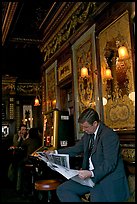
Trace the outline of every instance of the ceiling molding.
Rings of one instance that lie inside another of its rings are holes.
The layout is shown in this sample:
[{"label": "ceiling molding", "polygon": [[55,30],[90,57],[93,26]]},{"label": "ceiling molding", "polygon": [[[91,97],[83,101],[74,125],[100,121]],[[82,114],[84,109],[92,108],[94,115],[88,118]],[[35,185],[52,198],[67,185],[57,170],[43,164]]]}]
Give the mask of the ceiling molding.
[{"label": "ceiling molding", "polygon": [[11,25],[15,12],[17,8],[18,2],[9,2],[8,5],[7,12],[6,10],[5,15],[2,27],[2,46],[4,45],[5,41]]}]

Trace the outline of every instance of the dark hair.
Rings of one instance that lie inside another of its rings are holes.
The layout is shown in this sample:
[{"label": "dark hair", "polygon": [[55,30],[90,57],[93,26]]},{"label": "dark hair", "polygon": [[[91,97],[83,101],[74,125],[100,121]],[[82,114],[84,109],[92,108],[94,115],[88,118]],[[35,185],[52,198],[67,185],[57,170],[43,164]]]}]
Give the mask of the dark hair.
[{"label": "dark hair", "polygon": [[81,123],[87,122],[92,125],[94,121],[95,121],[99,122],[99,116],[97,112],[93,109],[92,108],[88,108],[84,110],[80,115],[78,119],[78,122]]},{"label": "dark hair", "polygon": [[29,138],[38,138],[39,136],[38,128],[30,128],[29,133]]},{"label": "dark hair", "polygon": [[21,127],[26,127],[26,128],[28,127],[24,124],[22,124],[19,126],[19,130],[21,130]]}]

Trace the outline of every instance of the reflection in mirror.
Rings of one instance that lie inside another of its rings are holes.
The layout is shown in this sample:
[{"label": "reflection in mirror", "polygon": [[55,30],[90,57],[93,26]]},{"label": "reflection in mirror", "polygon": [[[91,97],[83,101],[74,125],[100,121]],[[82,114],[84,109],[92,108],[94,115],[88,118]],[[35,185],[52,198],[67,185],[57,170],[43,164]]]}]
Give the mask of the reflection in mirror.
[{"label": "reflection in mirror", "polygon": [[[114,38],[110,41],[106,42],[106,45],[104,49],[104,59],[106,67],[106,73],[104,74],[103,83],[104,89],[102,101],[106,115],[105,115],[107,123],[110,121],[110,126],[115,129],[130,129],[134,128],[134,117],[133,119],[134,114],[135,96],[134,98],[135,93],[133,87],[132,71],[131,66],[131,61],[129,57],[128,50],[126,46],[127,43],[121,35],[119,35],[115,38]],[[131,123],[130,127],[128,127],[127,121],[129,120]],[[108,73],[107,75],[105,74]]]}]

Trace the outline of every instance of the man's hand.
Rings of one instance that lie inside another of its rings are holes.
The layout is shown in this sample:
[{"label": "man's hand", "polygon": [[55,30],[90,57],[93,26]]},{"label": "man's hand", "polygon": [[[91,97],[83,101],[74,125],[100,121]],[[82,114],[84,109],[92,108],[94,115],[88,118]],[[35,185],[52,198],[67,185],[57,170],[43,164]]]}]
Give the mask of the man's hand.
[{"label": "man's hand", "polygon": [[92,174],[91,171],[87,170],[79,170],[78,173],[79,173],[78,176],[82,179],[90,178]]},{"label": "man's hand", "polygon": [[19,138],[22,138],[23,135],[21,131],[18,131],[18,134]]},{"label": "man's hand", "polygon": [[55,154],[55,150],[43,150],[43,152],[46,152],[48,154]]}]

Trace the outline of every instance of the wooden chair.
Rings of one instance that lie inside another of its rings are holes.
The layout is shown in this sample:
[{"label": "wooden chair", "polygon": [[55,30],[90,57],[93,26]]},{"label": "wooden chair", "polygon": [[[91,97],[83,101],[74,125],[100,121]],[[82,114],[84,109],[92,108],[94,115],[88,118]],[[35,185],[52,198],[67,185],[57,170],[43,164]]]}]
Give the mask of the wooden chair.
[{"label": "wooden chair", "polygon": [[52,194],[51,196],[51,191],[56,190],[56,189],[61,183],[61,181],[56,179],[50,179],[48,180],[41,180],[35,181],[35,190],[38,191],[47,191],[48,195],[48,202],[51,202]]}]

